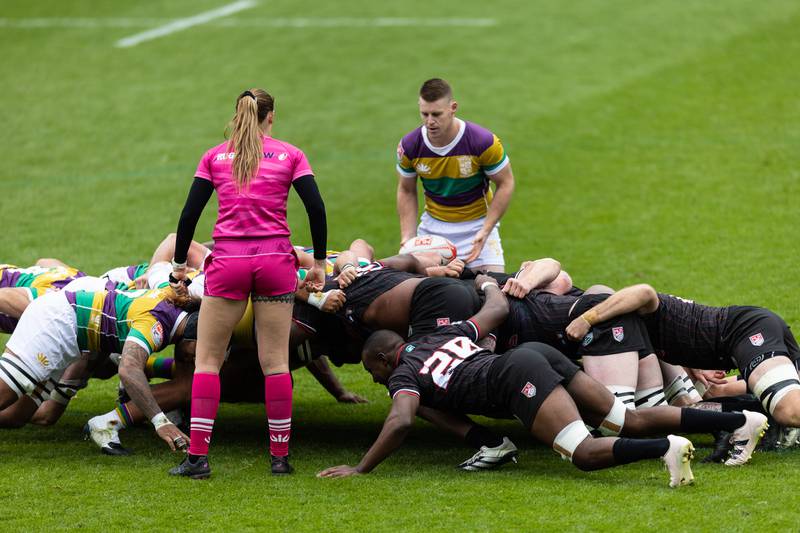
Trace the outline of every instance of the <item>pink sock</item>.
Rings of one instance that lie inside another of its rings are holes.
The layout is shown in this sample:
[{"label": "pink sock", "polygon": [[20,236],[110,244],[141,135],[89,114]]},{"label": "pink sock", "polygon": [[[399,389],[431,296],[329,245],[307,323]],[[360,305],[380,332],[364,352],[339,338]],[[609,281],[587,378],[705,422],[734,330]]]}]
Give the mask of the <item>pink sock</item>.
[{"label": "pink sock", "polygon": [[292,382],[290,372],[265,376],[265,405],[269,429],[270,453],[275,456],[288,456],[288,451],[291,427],[292,399]]},{"label": "pink sock", "polygon": [[218,374],[196,372],[193,377],[191,406],[190,441],[189,453],[193,455],[207,455],[209,448],[213,427],[220,400],[220,380]]}]

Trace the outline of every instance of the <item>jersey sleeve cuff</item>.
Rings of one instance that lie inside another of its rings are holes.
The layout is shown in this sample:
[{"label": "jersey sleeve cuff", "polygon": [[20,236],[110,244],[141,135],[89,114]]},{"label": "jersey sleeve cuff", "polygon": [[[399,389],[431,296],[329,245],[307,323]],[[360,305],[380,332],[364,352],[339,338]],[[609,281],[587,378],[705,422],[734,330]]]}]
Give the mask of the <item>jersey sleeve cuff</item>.
[{"label": "jersey sleeve cuff", "polygon": [[505,154],[502,160],[496,164],[491,166],[484,167],[483,171],[486,175],[490,176],[496,174],[505,168],[510,162],[509,158]]},{"label": "jersey sleeve cuff", "polygon": [[132,335],[128,335],[126,342],[130,341],[140,346],[146,351],[148,355],[151,355],[153,351],[152,347],[148,343],[143,340],[136,337]]},{"label": "jersey sleeve cuff", "polygon": [[411,170],[405,169],[398,164],[397,163],[396,168],[397,172],[403,177],[408,178],[415,178],[417,177],[417,173],[415,171]]},{"label": "jersey sleeve cuff", "polygon": [[412,389],[407,389],[403,388],[398,390],[392,395],[392,400],[396,397],[401,394],[413,395],[414,396],[420,397],[420,395],[419,391]]}]

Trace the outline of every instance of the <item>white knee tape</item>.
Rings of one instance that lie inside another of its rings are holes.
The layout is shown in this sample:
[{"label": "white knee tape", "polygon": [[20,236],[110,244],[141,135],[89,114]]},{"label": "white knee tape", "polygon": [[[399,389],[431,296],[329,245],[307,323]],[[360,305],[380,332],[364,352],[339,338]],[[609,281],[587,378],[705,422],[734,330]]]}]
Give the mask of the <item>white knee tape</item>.
[{"label": "white knee tape", "polygon": [[703,399],[702,395],[705,393],[705,387],[701,393],[699,389],[703,385],[699,383],[695,384],[689,376],[684,374],[683,380],[684,384],[684,388],[688,394],[693,403],[701,402]]},{"label": "white knee tape", "polygon": [[676,399],[680,397],[689,394],[684,385],[684,381],[682,376],[677,376],[664,390],[665,397],[667,402],[671,404]]},{"label": "white knee tape", "polygon": [[590,436],[589,433],[582,420],[577,420],[564,427],[556,436],[552,446],[557,453],[561,454],[562,458],[571,460],[575,450],[586,438]]},{"label": "white knee tape", "polygon": [[605,387],[616,396],[625,406],[627,408],[632,410],[635,409],[635,388],[633,387],[616,385],[608,385]]},{"label": "white knee tape", "polygon": [[654,406],[664,405],[666,402],[664,391],[662,387],[655,387],[635,391],[635,406],[637,409],[641,408],[656,407]]},{"label": "white knee tape", "polygon": [[616,397],[613,405],[601,424],[597,429],[604,436],[618,436],[624,425],[625,417],[627,410],[626,406]]},{"label": "white knee tape", "polygon": [[789,392],[793,390],[800,390],[800,378],[797,372],[793,366],[782,364],[768,371],[758,380],[753,389],[754,393],[759,399],[766,410],[772,415],[774,410],[782,398]]},{"label": "white knee tape", "polygon": [[31,377],[33,374],[22,361],[16,358],[5,357],[0,357],[0,379],[4,382],[20,397],[29,393],[35,389],[36,384]]}]

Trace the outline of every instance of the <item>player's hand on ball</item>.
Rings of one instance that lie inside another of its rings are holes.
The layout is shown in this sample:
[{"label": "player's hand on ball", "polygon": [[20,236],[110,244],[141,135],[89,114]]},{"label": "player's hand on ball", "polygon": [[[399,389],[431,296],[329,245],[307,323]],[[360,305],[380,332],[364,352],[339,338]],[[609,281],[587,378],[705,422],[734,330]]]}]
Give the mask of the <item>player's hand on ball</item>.
[{"label": "player's hand on ball", "polygon": [[369,403],[367,399],[360,396],[359,395],[349,391],[345,391],[337,397],[337,401],[341,403]]},{"label": "player's hand on ball", "polygon": [[356,468],[348,465],[341,465],[329,468],[328,468],[318,473],[316,477],[325,478],[334,478],[347,477],[355,475],[360,475]]},{"label": "player's hand on ball", "polygon": [[181,431],[175,425],[170,423],[171,424],[166,424],[160,427],[156,430],[158,435],[167,443],[172,451],[176,451],[176,449],[184,449],[190,443],[190,439]]},{"label": "player's hand on ball", "polygon": [[584,338],[591,328],[589,322],[581,316],[579,316],[572,321],[566,328],[566,333],[568,338],[573,341],[580,341]]},{"label": "player's hand on ball", "polygon": [[520,298],[524,298],[530,292],[531,288],[526,283],[519,279],[515,278],[509,278],[505,283],[503,288],[503,292],[513,297]]},{"label": "player's hand on ball", "polygon": [[321,311],[329,313],[335,313],[340,310],[346,301],[346,295],[340,290],[335,289],[328,291],[328,295],[320,309]]}]

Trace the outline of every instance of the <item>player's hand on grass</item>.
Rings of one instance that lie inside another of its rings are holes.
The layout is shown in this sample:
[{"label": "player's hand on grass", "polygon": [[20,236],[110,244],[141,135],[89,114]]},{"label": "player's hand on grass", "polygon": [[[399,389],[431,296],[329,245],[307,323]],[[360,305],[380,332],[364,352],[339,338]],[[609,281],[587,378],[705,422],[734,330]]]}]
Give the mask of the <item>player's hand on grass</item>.
[{"label": "player's hand on grass", "polygon": [[355,404],[364,403],[370,403],[367,399],[355,393],[349,391],[345,391],[336,398],[338,402],[343,403],[357,403]]},{"label": "player's hand on grass", "polygon": [[340,288],[343,289],[349,286],[357,276],[357,268],[352,264],[347,264],[342,270],[337,278],[338,283]]},{"label": "player's hand on grass", "polygon": [[581,341],[591,329],[591,325],[586,319],[581,316],[579,316],[572,321],[566,328],[566,333],[568,338],[573,341]]},{"label": "player's hand on grass", "polygon": [[191,440],[179,429],[174,424],[170,423],[159,427],[156,431],[160,438],[162,438],[169,446],[172,451],[176,451],[178,448],[182,450],[187,448]]},{"label": "player's hand on grass", "polygon": [[357,469],[348,465],[341,465],[329,468],[328,468],[318,473],[316,477],[325,478],[334,478],[347,477],[355,475],[360,475]]},{"label": "player's hand on grass", "polygon": [[320,309],[321,311],[329,313],[335,313],[340,310],[346,301],[346,297],[343,291],[336,289],[327,291],[327,296]]},{"label": "player's hand on grass", "polygon": [[483,229],[480,229],[473,240],[472,245],[473,245],[472,250],[469,255],[464,261],[467,264],[477,259],[479,256],[486,242],[489,232]]},{"label": "player's hand on grass", "polygon": [[529,284],[518,278],[509,278],[505,283],[502,291],[512,297],[523,298],[533,289]]}]

